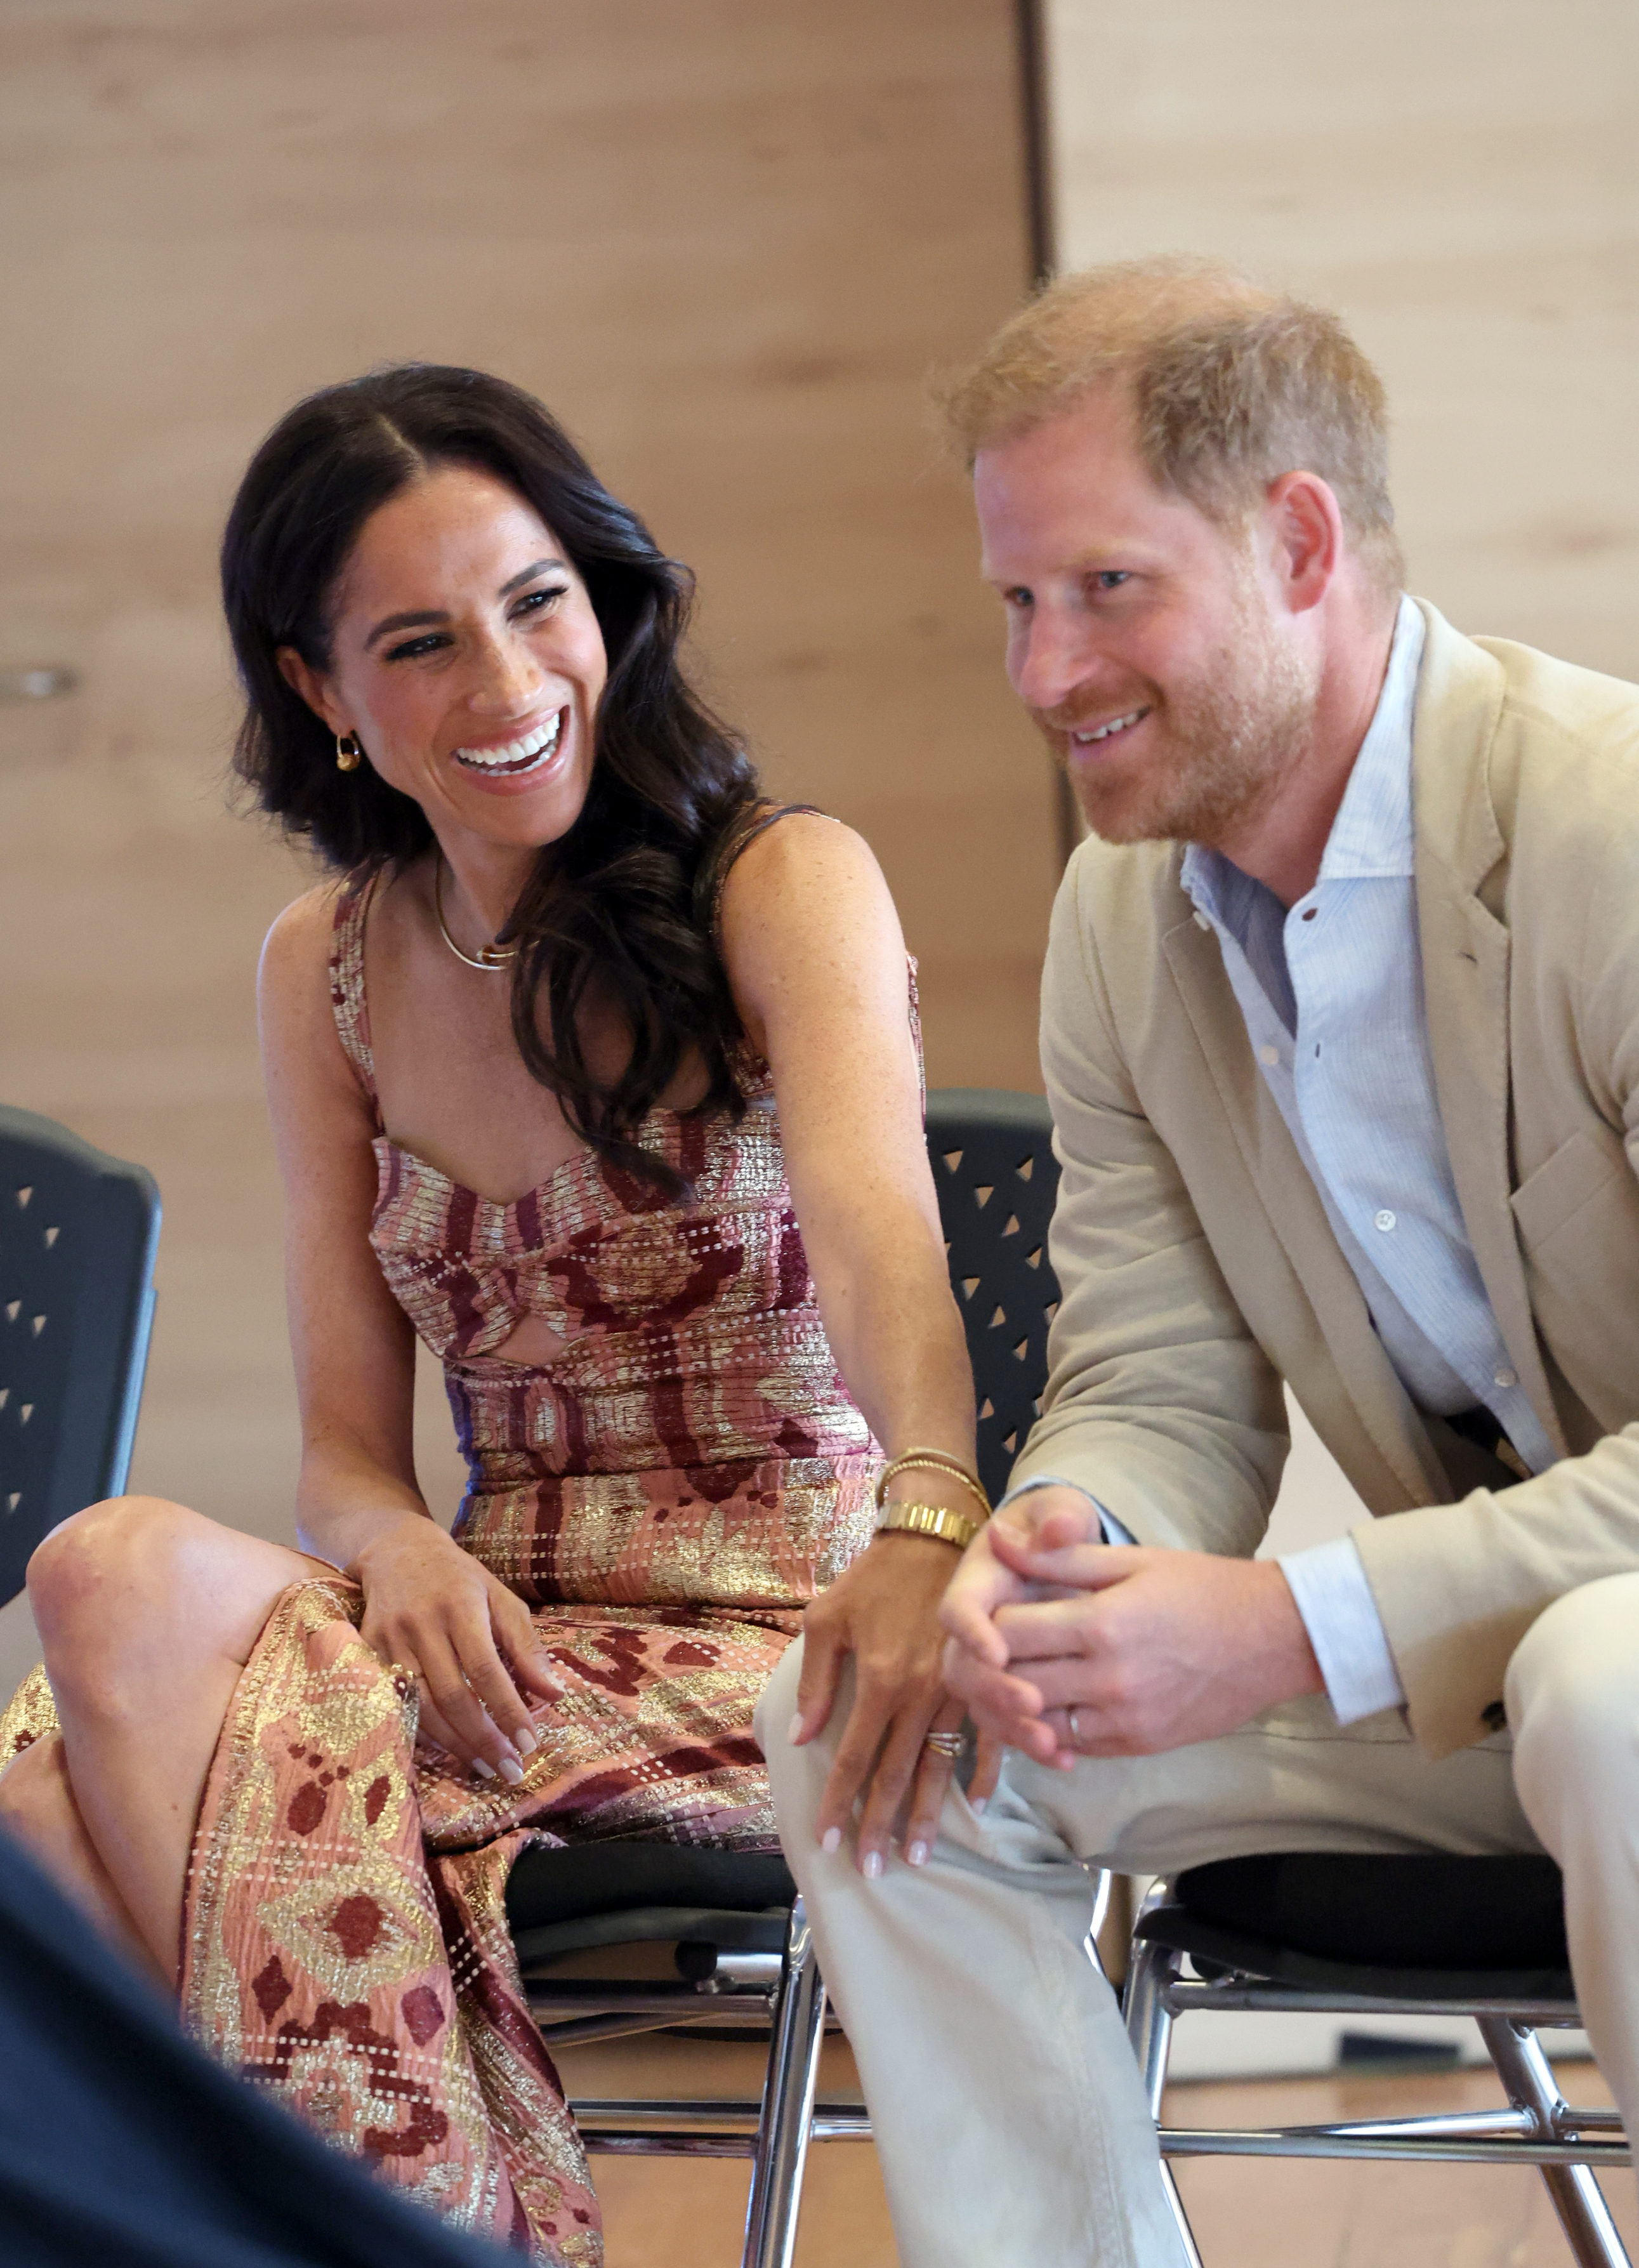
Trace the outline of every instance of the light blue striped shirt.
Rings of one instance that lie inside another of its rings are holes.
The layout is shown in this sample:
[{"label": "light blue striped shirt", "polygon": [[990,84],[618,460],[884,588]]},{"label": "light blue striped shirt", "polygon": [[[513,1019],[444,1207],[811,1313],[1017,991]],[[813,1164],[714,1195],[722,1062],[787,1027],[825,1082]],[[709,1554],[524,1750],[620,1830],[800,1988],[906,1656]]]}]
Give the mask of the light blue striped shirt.
[{"label": "light blue striped shirt", "polygon": [[[1555,1452],[1512,1368],[1462,1219],[1437,1099],[1424,1003],[1414,877],[1411,728],[1426,625],[1414,601],[1402,598],[1380,699],[1350,775],[1313,888],[1290,908],[1218,853],[1190,845],[1180,875],[1200,924],[1216,932],[1253,1051],[1398,1375],[1420,1409],[1440,1415],[1488,1406],[1533,1472],[1554,1462]],[[1337,1719],[1345,1723],[1403,1702],[1404,1694],[1356,1547],[1347,1536],[1280,1560],[1313,1646]],[[1100,1506],[1108,1540],[1130,1543],[1130,1535]]]}]

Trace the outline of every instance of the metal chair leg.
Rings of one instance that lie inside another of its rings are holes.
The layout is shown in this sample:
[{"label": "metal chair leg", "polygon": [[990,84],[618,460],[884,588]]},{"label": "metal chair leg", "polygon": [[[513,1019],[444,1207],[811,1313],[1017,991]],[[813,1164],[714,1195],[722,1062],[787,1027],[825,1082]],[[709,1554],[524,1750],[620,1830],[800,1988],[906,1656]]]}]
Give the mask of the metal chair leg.
[{"label": "metal chair leg", "polygon": [[1177,1962],[1177,1955],[1156,1943],[1136,1938],[1133,1940],[1122,2000],[1123,2015],[1129,2043],[1138,2063],[1152,2117],[1158,2122],[1165,2084],[1172,2020],[1161,1993]]},{"label": "metal chair leg", "polygon": [[793,1904],[787,1936],[784,1966],[775,2015],[748,2200],[742,2268],[790,2268],[795,2247],[802,2186],[824,2030],[826,1993],[801,1896]]},{"label": "metal chair leg", "polygon": [[[1172,2018],[1164,2001],[1164,1987],[1178,1970],[1179,1955],[1166,1948],[1135,1935],[1129,1944],[1128,1973],[1122,1997],[1123,2014],[1128,2038],[1140,2068],[1152,2117],[1158,2126],[1165,2080]],[[1179,2233],[1187,2268],[1202,2268],[1201,2259],[1171,2166],[1163,2159],[1159,2169],[1165,2198]],[[1171,1902],[1171,1883],[1161,1880],[1153,1886],[1140,1911]]]},{"label": "metal chair leg", "polygon": [[[1480,2018],[1479,2029],[1511,2103],[1530,2113],[1543,2139],[1564,2139],[1566,2105],[1534,2029],[1501,2018]],[[1540,2168],[1577,2268],[1629,2268],[1628,2258],[1591,2168],[1584,2166]]]}]

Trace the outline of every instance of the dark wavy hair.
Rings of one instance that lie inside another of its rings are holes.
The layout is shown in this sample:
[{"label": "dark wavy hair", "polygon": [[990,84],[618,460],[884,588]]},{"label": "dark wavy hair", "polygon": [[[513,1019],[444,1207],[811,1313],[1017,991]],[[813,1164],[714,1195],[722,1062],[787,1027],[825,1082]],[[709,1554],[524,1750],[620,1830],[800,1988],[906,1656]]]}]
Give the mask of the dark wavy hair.
[{"label": "dark wavy hair", "polygon": [[[635,1137],[692,1051],[704,1064],[708,1087],[696,1110],[745,1108],[734,1063],[741,1029],[714,935],[718,881],[760,802],[756,773],[742,744],[692,693],[678,659],[694,590],[689,571],[661,553],[640,519],[609,493],[547,409],[518,387],[474,370],[415,364],[379,371],[304,399],[270,432],[253,459],[230,512],[220,556],[224,605],[248,708],[236,742],[233,770],[258,804],[341,870],[401,868],[430,849],[434,836],[422,808],[368,766],[340,772],[330,732],[282,675],[277,650],[291,646],[316,671],[329,668],[332,597],[364,522],[386,501],[436,467],[458,463],[489,473],[526,500],[557,539],[585,584],[609,660],[586,802],[569,833],[540,850],[502,935],[518,944],[511,1001],[513,1034],[526,1067],[558,1099],[571,1126],[604,1157],[671,1196],[684,1185]],[[624,1071],[607,1085],[592,1077],[582,1047],[580,1015],[592,988],[622,1017],[630,1041]]]}]

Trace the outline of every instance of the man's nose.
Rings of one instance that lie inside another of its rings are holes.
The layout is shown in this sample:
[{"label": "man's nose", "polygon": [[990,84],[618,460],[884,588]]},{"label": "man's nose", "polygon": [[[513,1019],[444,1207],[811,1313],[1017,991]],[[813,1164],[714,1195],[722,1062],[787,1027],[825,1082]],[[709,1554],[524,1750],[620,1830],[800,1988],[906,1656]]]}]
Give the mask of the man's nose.
[{"label": "man's nose", "polygon": [[1037,608],[1016,635],[1010,658],[1010,675],[1017,694],[1033,711],[1049,711],[1060,707],[1097,669],[1097,659],[1080,625],[1054,610]]}]

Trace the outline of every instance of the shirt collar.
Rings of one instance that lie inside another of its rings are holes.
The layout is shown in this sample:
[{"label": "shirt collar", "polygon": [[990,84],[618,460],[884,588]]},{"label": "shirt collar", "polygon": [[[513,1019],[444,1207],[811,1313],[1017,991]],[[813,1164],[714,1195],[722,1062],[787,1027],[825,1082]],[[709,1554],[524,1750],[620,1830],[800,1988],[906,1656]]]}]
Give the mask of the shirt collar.
[{"label": "shirt collar", "polygon": [[[1324,852],[1319,880],[1403,878],[1415,873],[1411,780],[1412,731],[1416,688],[1426,635],[1425,618],[1413,600],[1401,597],[1380,696],[1351,772]],[[1192,843],[1186,849],[1180,876],[1181,885],[1200,910],[1214,920],[1224,920],[1226,903],[1238,902],[1249,880],[1223,855]]]}]

